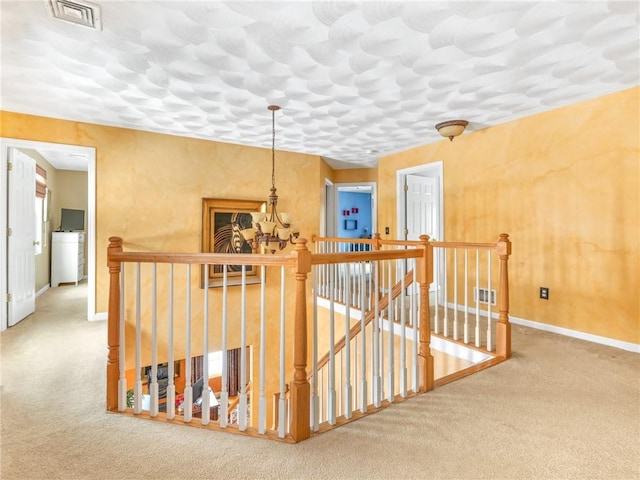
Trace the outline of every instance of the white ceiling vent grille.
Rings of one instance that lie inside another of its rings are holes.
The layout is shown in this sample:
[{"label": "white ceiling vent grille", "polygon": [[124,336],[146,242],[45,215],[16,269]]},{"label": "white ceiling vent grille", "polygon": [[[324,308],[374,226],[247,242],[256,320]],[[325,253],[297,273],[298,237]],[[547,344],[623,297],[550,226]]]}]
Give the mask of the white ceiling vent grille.
[{"label": "white ceiling vent grille", "polygon": [[44,0],[47,8],[51,15],[55,18],[68,22],[98,30],[102,30],[102,26],[100,6],[96,4],[82,0]]}]

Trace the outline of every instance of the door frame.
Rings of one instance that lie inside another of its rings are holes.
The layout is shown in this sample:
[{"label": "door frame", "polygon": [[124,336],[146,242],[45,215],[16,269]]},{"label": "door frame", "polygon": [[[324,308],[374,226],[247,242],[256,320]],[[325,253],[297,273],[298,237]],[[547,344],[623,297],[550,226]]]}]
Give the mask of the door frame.
[{"label": "door frame", "polygon": [[336,199],[335,188],[335,184],[327,178],[325,178],[325,187],[324,191],[325,199],[324,197],[325,203],[323,215],[321,215],[320,235],[326,237],[334,237],[336,230],[335,230],[337,210],[335,204]]},{"label": "door frame", "polygon": [[[87,320],[102,320],[96,315],[95,268],[95,237],[96,173],[96,148],[88,147],[0,137],[0,148],[2,163],[0,170],[0,184],[4,188],[7,184],[7,170],[8,152],[10,148],[43,149],[70,152],[85,156],[88,161],[88,197],[87,202],[88,206],[87,219],[87,281],[88,285],[87,294]],[[7,241],[6,237],[7,227],[7,195],[0,195],[0,236],[0,297],[2,301],[2,307],[0,311],[0,331],[7,330],[7,311]]]},{"label": "door frame", "polygon": [[338,225],[339,217],[337,209],[339,204],[338,198],[341,188],[345,188],[348,189],[356,187],[366,187],[371,189],[371,235],[377,233],[377,182],[352,182],[348,183],[334,183],[334,203],[333,207],[334,211],[334,233],[339,231]]},{"label": "door frame", "polygon": [[435,239],[438,241],[444,241],[444,195],[443,172],[443,160],[431,163],[399,170],[396,172],[397,182],[397,232],[396,234],[398,239],[404,238],[404,232],[406,228],[406,198],[404,190],[407,175],[416,175],[435,178],[438,186],[438,193],[437,198],[438,204],[437,213],[438,217],[437,222],[441,238]]},{"label": "door frame", "polygon": [[[406,228],[406,198],[404,187],[407,175],[417,175],[436,179],[436,183],[438,187],[437,202],[437,219],[438,229],[441,238],[434,239],[437,241],[445,241],[444,218],[444,194],[443,171],[443,160],[399,170],[396,172],[397,180],[397,238],[405,238],[404,232]],[[441,295],[442,289],[440,285],[436,285],[435,280],[430,287],[430,291],[436,304],[441,304]],[[434,259],[436,266],[439,270],[437,278],[441,280],[443,277],[443,261],[437,257],[438,253],[434,253]]]}]

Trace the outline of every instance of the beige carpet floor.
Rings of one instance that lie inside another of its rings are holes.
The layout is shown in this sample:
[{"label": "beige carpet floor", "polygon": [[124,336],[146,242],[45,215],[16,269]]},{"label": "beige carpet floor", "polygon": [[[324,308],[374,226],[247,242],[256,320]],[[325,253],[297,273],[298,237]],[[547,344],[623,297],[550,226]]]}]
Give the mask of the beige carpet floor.
[{"label": "beige carpet floor", "polygon": [[86,309],[85,286],[52,288],[38,299],[36,313],[1,334],[1,479],[419,479],[640,479],[640,355],[514,325],[512,360],[295,445],[104,413],[106,344],[106,323],[84,321]]}]

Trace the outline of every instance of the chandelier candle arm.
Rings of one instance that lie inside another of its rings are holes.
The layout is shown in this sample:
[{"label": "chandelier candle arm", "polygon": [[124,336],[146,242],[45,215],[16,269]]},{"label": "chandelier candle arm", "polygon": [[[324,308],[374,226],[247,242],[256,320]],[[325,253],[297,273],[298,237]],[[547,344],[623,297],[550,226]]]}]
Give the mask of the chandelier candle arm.
[{"label": "chandelier candle arm", "polygon": [[275,105],[271,105],[267,108],[272,112],[272,172],[271,176],[272,184],[268,198],[266,212],[251,212],[253,229],[245,229],[240,232],[243,237],[251,246],[254,251],[261,245],[267,248],[271,245],[271,252],[274,253],[276,244],[280,250],[284,249],[289,243],[294,244],[299,235],[298,230],[291,225],[291,216],[287,213],[283,212],[278,215],[277,208],[278,197],[275,182],[275,112],[281,108]]}]

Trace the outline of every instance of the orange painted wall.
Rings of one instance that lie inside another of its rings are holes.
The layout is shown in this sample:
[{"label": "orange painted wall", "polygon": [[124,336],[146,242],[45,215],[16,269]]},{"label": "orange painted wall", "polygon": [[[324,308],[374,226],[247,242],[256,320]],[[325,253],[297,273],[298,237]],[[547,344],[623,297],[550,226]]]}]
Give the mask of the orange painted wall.
[{"label": "orange painted wall", "polygon": [[[520,318],[632,343],[640,344],[640,127],[639,123],[640,87],[627,90],[493,127],[464,134],[451,142],[446,140],[381,158],[378,175],[378,224],[396,227],[396,170],[443,160],[444,168],[444,209],[445,239],[449,241],[494,241],[501,232],[509,233],[514,246],[509,265],[511,314]],[[546,301],[538,298],[540,286],[550,287],[550,299]]]},{"label": "orange painted wall", "polygon": [[[109,236],[122,236],[126,250],[196,252],[201,248],[202,197],[266,200],[271,184],[271,151],[266,149],[75,122],[1,111],[0,116],[0,133],[1,137],[96,147],[96,301],[98,313],[107,311],[108,278],[106,266],[106,249]],[[321,190],[304,186],[318,185],[325,180],[320,177],[320,168],[324,163],[319,157],[279,151],[276,157],[276,185],[280,196],[278,210],[292,212],[303,236],[308,237],[318,229],[319,215],[316,209],[307,209],[308,205],[318,205],[321,200]]]},{"label": "orange painted wall", "polygon": [[[510,234],[515,247],[510,266],[512,316],[640,344],[639,219],[639,106],[640,88],[635,88],[464,135],[451,142],[446,140],[382,158],[377,172],[378,192],[378,224],[396,228],[396,170],[441,160],[444,164],[445,240],[492,241],[503,231]],[[106,244],[109,235],[122,235],[127,249],[145,250],[198,251],[200,247],[201,197],[262,199],[268,193],[270,156],[269,150],[5,112],[0,112],[0,134],[4,137],[97,147],[97,311],[105,311],[107,295]],[[323,213],[305,207],[315,204],[322,210],[325,176],[338,181],[335,173],[318,157],[279,151],[277,158],[277,176],[281,210],[306,213],[301,228],[304,237],[319,230]],[[550,301],[538,300],[538,286],[550,287]]]},{"label": "orange painted wall", "polygon": [[[55,119],[0,111],[0,136],[11,138],[96,147],[96,307],[98,312],[106,312],[108,300],[108,271],[106,265],[106,250],[109,236],[123,237],[125,251],[146,251],[199,252],[201,244],[202,197],[265,200],[271,186],[271,150]],[[325,163],[320,157],[279,151],[276,156],[276,184],[279,196],[279,210],[291,212],[302,236],[307,237],[317,232],[320,221],[318,205],[324,203],[321,172]],[[210,351],[220,349],[220,305],[221,289],[212,289],[210,307],[212,321],[209,347]],[[133,366],[133,294],[127,294],[127,349],[128,369]],[[192,273],[193,319],[202,319],[202,291],[199,287],[199,272]],[[147,305],[143,310],[143,365],[150,365],[149,314]],[[192,332],[192,355],[202,354],[202,320],[194,321]],[[275,378],[278,367],[278,355],[267,356],[268,372],[267,383],[277,386]],[[231,288],[229,303],[232,322],[239,314],[240,290]],[[185,273],[176,266],[176,306],[184,297]],[[164,306],[158,308],[158,332],[162,337],[167,330]],[[259,346],[259,330],[248,327],[247,345]],[[240,347],[238,329],[229,332],[228,348]],[[176,331],[177,359],[185,345],[184,331]],[[268,321],[269,336],[279,325],[275,308]],[[158,299],[166,298],[167,282],[158,281]],[[279,305],[278,293],[270,290],[267,299],[268,305]],[[149,276],[142,284],[143,298],[150,299],[150,281]],[[288,370],[293,370],[292,348],[288,348],[286,363]],[[287,311],[294,312],[295,297],[287,295]],[[279,274],[269,273],[268,285],[279,284]],[[294,291],[294,278],[291,274],[287,280],[288,291]],[[260,317],[254,310],[249,309],[249,323]],[[292,345],[293,328],[287,328],[287,344]],[[259,295],[259,286],[251,286],[247,295]],[[166,352],[158,351],[158,361],[166,360]],[[273,394],[271,385],[266,394]]]},{"label": "orange painted wall", "polygon": [[377,182],[377,169],[373,168],[363,168],[359,169],[339,169],[334,171],[334,183],[352,183],[365,182],[370,183]]}]

